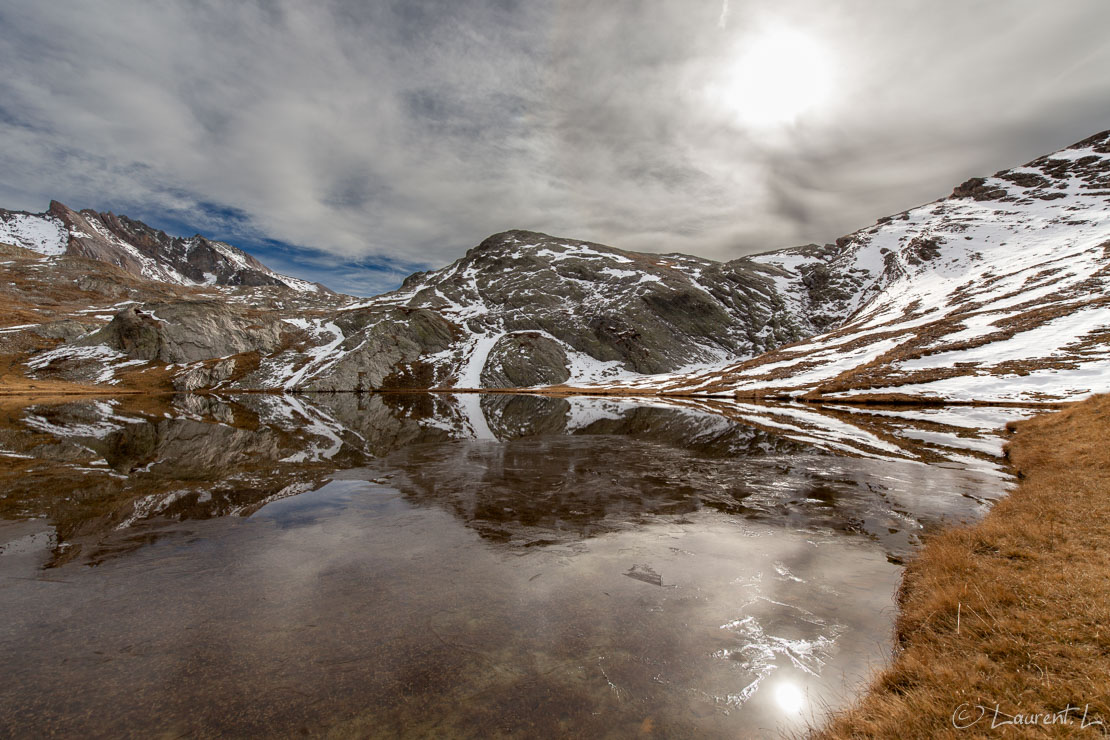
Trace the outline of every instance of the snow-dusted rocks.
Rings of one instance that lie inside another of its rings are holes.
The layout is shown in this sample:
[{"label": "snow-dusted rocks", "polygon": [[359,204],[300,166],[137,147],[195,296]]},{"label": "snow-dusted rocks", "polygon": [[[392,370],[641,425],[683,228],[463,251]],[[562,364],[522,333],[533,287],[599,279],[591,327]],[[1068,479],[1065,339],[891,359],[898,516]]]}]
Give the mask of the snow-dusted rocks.
[{"label": "snow-dusted rocks", "polygon": [[459,328],[434,311],[396,307],[371,306],[358,308],[300,323],[303,333],[299,340],[283,351],[270,354],[262,360],[258,370],[234,384],[231,388],[323,391],[351,391],[381,389],[427,388],[435,384],[436,366],[433,359],[448,351],[459,335]]},{"label": "snow-dusted rocks", "polygon": [[560,384],[570,379],[569,360],[563,346],[556,340],[540,332],[517,332],[501,336],[489,351],[480,376],[480,386],[485,387],[523,387]]},{"label": "snow-dusted rocks", "polygon": [[145,304],[141,307],[128,307],[118,313],[107,326],[75,341],[75,345],[91,346],[103,345],[122,352],[135,359],[184,364],[250,352],[268,354],[279,347],[283,334],[283,324],[274,317],[259,316],[250,310],[212,300]]}]

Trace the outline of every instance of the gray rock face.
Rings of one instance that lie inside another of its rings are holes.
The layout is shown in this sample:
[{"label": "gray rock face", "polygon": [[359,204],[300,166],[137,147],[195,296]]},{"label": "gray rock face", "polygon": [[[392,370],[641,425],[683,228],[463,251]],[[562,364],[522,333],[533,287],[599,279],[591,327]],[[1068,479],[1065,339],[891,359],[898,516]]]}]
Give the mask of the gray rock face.
[{"label": "gray rock face", "polygon": [[172,382],[175,390],[187,392],[214,387],[230,378],[234,372],[236,365],[235,358],[228,358],[209,364],[198,364],[188,368],[175,376]]},{"label": "gray rock face", "polygon": [[57,339],[70,341],[82,337],[90,331],[90,327],[71,319],[67,319],[38,325],[33,331],[41,337],[49,339]]},{"label": "gray rock face", "polygon": [[76,284],[79,289],[88,293],[92,293],[114,298],[122,298],[128,295],[129,292],[127,286],[102,275],[83,275],[77,279]]},{"label": "gray rock face", "polygon": [[480,376],[482,387],[498,388],[525,387],[541,385],[554,385],[567,381],[571,375],[566,354],[561,344],[542,334],[530,332],[519,332],[503,336],[492,348]]},{"label": "gray rock face", "polygon": [[252,351],[271,353],[281,342],[283,327],[276,318],[249,315],[242,309],[211,300],[145,304],[141,308],[131,307],[119,312],[107,326],[74,342],[78,346],[105,345],[136,359],[174,363],[190,363]]},{"label": "gray rock face", "polygon": [[436,384],[438,366],[426,358],[451,348],[460,336],[459,327],[433,310],[372,306],[341,312],[318,320],[300,333],[300,339],[287,350],[264,358],[258,369],[238,381],[234,387],[248,389],[275,389],[314,391],[343,391],[428,388]]},{"label": "gray rock face", "polygon": [[457,334],[457,327],[436,312],[424,310],[403,312],[394,310],[377,317],[367,328],[345,339],[338,349],[345,354],[329,368],[303,387],[315,391],[428,388],[434,385],[436,366],[423,359],[428,355],[437,353],[449,348]]}]

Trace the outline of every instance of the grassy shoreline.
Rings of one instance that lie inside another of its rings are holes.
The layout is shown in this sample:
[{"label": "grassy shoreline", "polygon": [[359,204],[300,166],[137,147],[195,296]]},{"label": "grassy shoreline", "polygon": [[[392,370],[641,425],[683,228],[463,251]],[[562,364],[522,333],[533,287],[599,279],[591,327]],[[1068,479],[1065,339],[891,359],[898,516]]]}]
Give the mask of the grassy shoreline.
[{"label": "grassy shoreline", "polygon": [[930,539],[907,568],[898,597],[900,611],[896,626],[896,656],[893,664],[875,677],[867,693],[852,707],[833,716],[826,726],[812,733],[815,738],[890,738],[1058,736],[1095,737],[1110,734],[1110,395],[1103,395],[1011,426],[1014,435],[1006,451],[1021,480],[1017,489],[975,526],[949,529]]}]

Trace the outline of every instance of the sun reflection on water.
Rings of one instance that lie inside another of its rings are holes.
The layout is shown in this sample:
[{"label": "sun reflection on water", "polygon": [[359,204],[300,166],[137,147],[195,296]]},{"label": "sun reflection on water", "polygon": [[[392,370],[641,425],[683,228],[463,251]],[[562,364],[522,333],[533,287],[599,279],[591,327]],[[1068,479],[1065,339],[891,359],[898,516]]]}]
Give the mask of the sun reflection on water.
[{"label": "sun reflection on water", "polygon": [[774,685],[773,694],[775,702],[784,713],[791,716],[800,715],[806,704],[806,696],[802,689],[793,681],[783,680]]}]

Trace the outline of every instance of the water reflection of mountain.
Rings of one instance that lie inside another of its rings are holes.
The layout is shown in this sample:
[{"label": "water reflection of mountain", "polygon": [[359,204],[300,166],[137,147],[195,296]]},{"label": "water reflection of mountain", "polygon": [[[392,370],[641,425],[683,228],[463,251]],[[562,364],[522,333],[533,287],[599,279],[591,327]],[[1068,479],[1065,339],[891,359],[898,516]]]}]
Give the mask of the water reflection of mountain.
[{"label": "water reflection of mountain", "polygon": [[753,426],[735,422],[717,414],[694,410],[618,403],[601,399],[563,398],[515,395],[486,395],[481,398],[481,408],[488,426],[499,440],[551,434],[619,435],[681,448],[694,454],[711,457],[738,455],[783,454],[813,450],[813,446],[770,433]]},{"label": "water reflection of mountain", "polygon": [[[707,458],[682,448],[623,434],[547,435],[521,438],[500,443],[471,442],[413,447],[393,453],[382,462],[395,476],[389,481],[415,505],[443,507],[487,540],[524,546],[564,543],[670,516],[680,523],[682,515],[705,509],[780,524],[785,527],[856,533],[880,541],[891,555],[901,557],[910,549],[922,527],[946,517],[968,520],[983,509],[974,495],[989,481],[973,471],[912,463],[836,456],[810,449],[778,454],[763,432],[750,434],[754,454]],[[735,436],[726,441],[735,450]]]},{"label": "water reflection of mountain", "polygon": [[178,398],[172,410],[158,415],[125,411],[104,401],[79,401],[30,407],[0,430],[0,448],[11,452],[2,482],[4,495],[0,502],[0,515],[7,519],[43,517],[54,527],[55,545],[51,565],[78,558],[95,562],[110,554],[131,549],[151,540],[138,526],[151,519],[161,522],[209,518],[249,512],[299,482],[304,490],[324,481],[323,471],[310,465],[295,471],[280,460],[301,446],[301,440],[282,430],[259,424],[248,408],[193,396]]},{"label": "water reflection of mountain", "polygon": [[[209,396],[182,396],[154,401],[132,397],[34,405],[9,414],[0,429],[0,453],[7,464],[1,472],[0,518],[14,519],[46,518],[56,538],[50,565],[77,559],[90,562],[143,545],[175,522],[250,514],[270,501],[314,489],[338,471],[364,468],[368,477],[392,473],[390,480],[414,505],[443,507],[490,541],[525,545],[570,540],[631,526],[658,516],[679,516],[706,507],[731,514],[780,520],[787,525],[857,530],[886,540],[897,550],[921,522],[953,510],[952,499],[979,495],[982,476],[920,463],[929,453],[916,437],[945,434],[943,425],[917,420],[915,436],[890,431],[908,423],[780,410],[619,400],[510,395],[459,396],[424,394],[282,396],[255,394],[226,399]],[[963,509],[974,509],[978,500],[965,498]],[[832,454],[840,446],[857,456]]]}]

